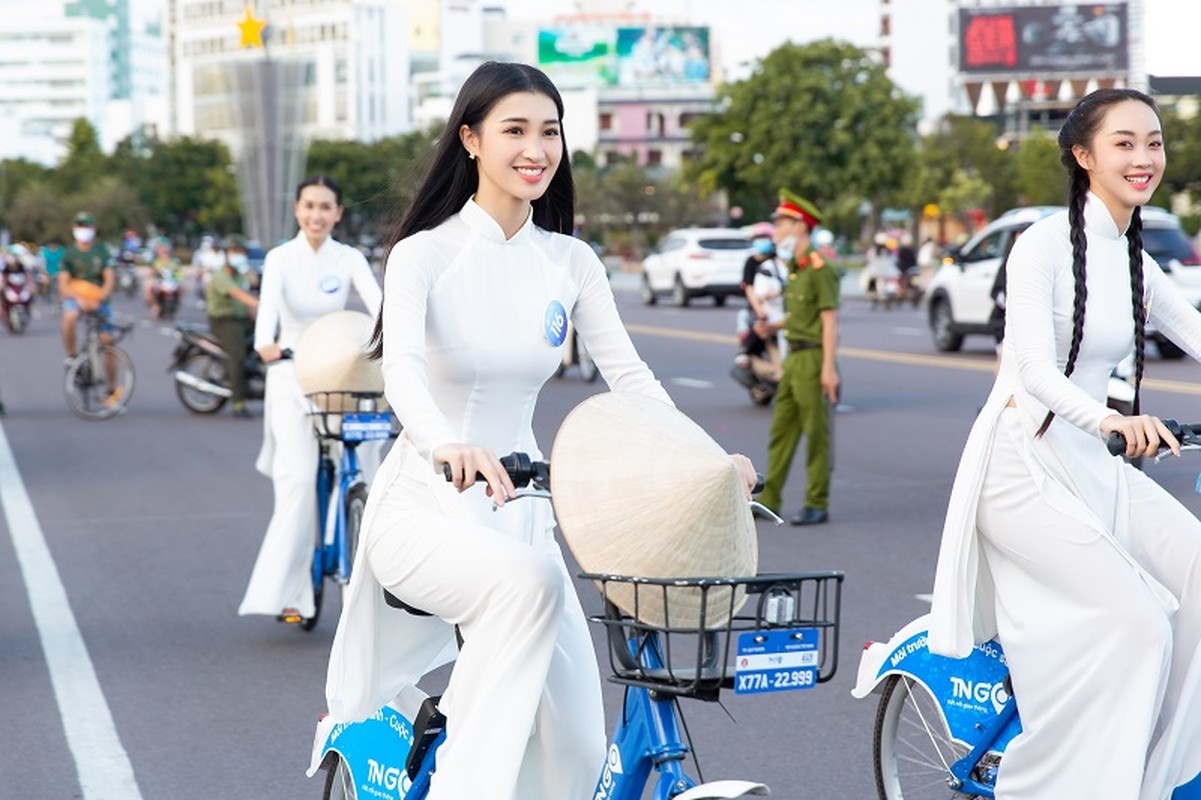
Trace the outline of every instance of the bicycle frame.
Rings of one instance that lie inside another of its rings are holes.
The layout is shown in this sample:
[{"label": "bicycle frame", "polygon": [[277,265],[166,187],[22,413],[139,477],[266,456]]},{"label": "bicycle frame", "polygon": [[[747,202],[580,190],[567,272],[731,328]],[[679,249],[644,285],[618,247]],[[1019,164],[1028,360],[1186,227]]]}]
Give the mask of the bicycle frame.
[{"label": "bicycle frame", "polygon": [[[337,583],[344,584],[350,579],[351,565],[346,545],[346,515],[341,501],[361,476],[356,450],[358,442],[344,442],[339,465],[335,466],[331,453],[332,443],[326,439],[320,442],[321,452],[317,476],[317,509],[319,529],[323,530],[322,546],[315,550],[312,569],[314,586],[329,574]],[[335,473],[338,477],[337,492],[333,491]]]}]

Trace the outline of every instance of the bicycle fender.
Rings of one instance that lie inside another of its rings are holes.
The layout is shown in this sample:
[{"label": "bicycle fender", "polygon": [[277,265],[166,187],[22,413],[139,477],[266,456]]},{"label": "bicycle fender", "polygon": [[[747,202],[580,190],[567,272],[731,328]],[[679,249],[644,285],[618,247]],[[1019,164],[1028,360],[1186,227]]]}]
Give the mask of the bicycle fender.
[{"label": "bicycle fender", "polygon": [[350,723],[337,723],[328,715],[320,718],[315,732],[312,756],[306,775],[311,778],[332,755],[343,760],[355,785],[357,796],[368,796],[382,800],[401,800],[409,790],[410,782],[405,770],[405,761],[413,743],[413,720],[426,694],[415,687],[409,686],[404,689],[393,702],[383,707],[363,721]]},{"label": "bicycle fender", "polygon": [[738,780],[722,780],[724,781],[709,782],[692,788],[679,795],[674,796],[672,800],[726,800],[735,798],[768,796],[771,790],[764,784]]},{"label": "bicycle fender", "polygon": [[[903,675],[920,684],[937,703],[951,736],[964,744],[975,742],[981,727],[991,722],[1010,699],[1005,683],[1008,672],[1007,663],[1000,644],[994,640],[975,646],[970,655],[960,660],[931,654],[927,647],[928,615],[923,615],[898,631],[887,643],[869,642],[861,657],[856,685],[852,691],[854,697],[861,699],[877,690],[890,675]],[[1010,740],[1020,732],[1020,723],[1016,717],[997,740],[996,752],[1002,752]]]}]

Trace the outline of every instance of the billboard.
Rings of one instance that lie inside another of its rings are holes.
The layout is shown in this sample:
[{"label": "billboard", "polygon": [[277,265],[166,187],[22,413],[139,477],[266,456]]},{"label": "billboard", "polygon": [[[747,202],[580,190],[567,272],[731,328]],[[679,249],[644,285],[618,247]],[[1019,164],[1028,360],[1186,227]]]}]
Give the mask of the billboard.
[{"label": "billboard", "polygon": [[600,24],[571,24],[557,27],[540,29],[538,36],[538,65],[562,88],[602,88],[608,86],[655,86],[708,83],[711,79],[709,28],[694,26],[654,26],[622,27]]},{"label": "billboard", "polygon": [[1127,71],[1129,63],[1128,15],[1126,3],[1096,3],[1079,5],[961,8],[959,12],[960,50],[959,68],[961,73],[1044,77],[1073,73],[1111,73]]}]

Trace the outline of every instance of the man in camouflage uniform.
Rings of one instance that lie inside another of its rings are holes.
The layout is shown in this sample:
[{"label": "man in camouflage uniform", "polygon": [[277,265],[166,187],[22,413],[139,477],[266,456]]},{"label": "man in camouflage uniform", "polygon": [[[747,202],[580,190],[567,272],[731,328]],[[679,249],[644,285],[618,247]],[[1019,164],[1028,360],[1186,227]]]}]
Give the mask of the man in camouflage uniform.
[{"label": "man in camouflage uniform", "polygon": [[839,380],[836,361],[839,274],[811,246],[810,233],[820,222],[820,214],[812,204],[782,188],[779,205],[773,215],[778,257],[786,266],[785,318],[777,324],[759,323],[763,338],[783,329],[788,346],[770,433],[766,483],[758,500],[778,513],[782,493],[800,437],[806,437],[807,492],[802,510],[790,520],[793,525],[821,524],[827,521],[831,466],[831,407],[838,402]]}]

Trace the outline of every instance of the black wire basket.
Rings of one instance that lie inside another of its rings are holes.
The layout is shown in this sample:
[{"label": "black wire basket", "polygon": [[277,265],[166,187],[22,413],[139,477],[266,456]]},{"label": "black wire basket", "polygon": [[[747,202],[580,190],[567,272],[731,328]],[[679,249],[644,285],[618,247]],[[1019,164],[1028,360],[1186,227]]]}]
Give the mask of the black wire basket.
[{"label": "black wire basket", "polygon": [[583,573],[579,577],[594,581],[604,597],[605,612],[589,620],[606,627],[612,682],[648,689],[663,694],[717,701],[721,689],[733,689],[738,673],[738,642],[745,633],[756,639],[803,629],[812,650],[811,678],[815,684],[829,681],[837,670],[842,571],[765,574],[752,577],[663,579]]},{"label": "black wire basket", "polygon": [[348,443],[395,438],[399,431],[396,417],[390,412],[382,392],[344,391],[325,391],[305,394],[310,403],[310,415],[316,435],[320,438]]}]

